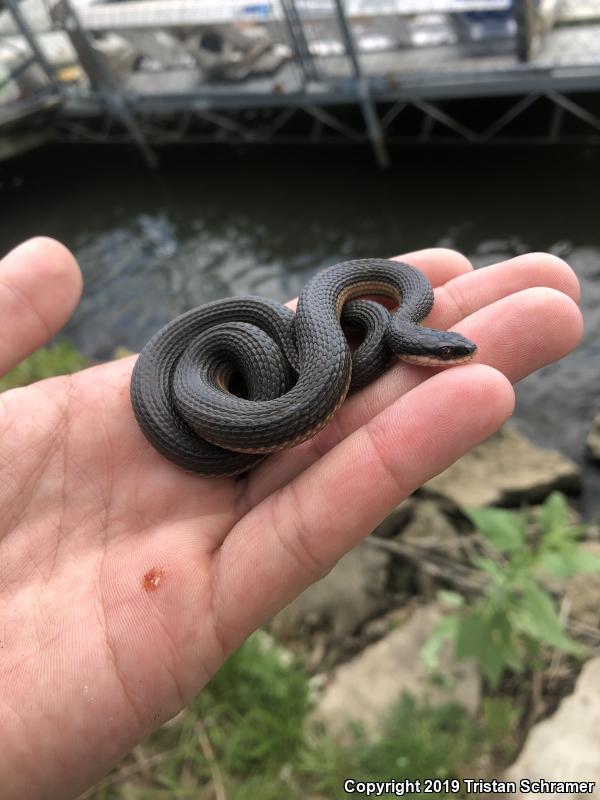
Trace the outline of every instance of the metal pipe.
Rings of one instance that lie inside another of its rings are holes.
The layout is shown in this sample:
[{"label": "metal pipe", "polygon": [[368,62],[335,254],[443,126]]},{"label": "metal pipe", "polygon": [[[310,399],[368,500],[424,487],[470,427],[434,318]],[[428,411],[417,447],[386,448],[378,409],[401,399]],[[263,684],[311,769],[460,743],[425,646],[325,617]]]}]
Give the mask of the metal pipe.
[{"label": "metal pipe", "polygon": [[316,81],[318,78],[313,58],[304,31],[302,21],[295,4],[295,0],[281,0],[281,7],[284,13],[286,24],[292,45],[297,59],[301,68],[305,81]]},{"label": "metal pipe", "polygon": [[22,12],[17,0],[4,0],[4,4],[7,8],[12,16],[19,30],[27,42],[33,54],[45,73],[52,87],[60,94],[61,88],[54,69],[47,59],[43,51],[39,45],[35,35],[30,27],[26,18]]},{"label": "metal pipe", "polygon": [[381,125],[372,96],[369,80],[363,75],[353,37],[341,0],[334,0],[337,19],[348,59],[349,59],[356,84],[357,96],[371,143],[379,166],[384,169],[389,166],[390,160],[385,140],[385,132]]},{"label": "metal pipe", "polygon": [[78,56],[81,65],[88,76],[91,84],[101,95],[107,107],[128,131],[131,137],[141,152],[148,165],[154,167],[157,163],[157,159],[155,154],[148,145],[146,138],[135,117],[122,94],[116,85],[106,65],[94,48],[90,36],[83,26],[76,11],[69,0],[60,0],[52,9],[52,14],[54,19],[61,22]]}]

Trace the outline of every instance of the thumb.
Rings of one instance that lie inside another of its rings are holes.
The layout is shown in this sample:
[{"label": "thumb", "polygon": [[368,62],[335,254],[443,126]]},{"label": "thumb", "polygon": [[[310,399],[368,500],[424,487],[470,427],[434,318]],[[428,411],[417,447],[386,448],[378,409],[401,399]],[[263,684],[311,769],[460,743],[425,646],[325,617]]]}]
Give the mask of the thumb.
[{"label": "thumb", "polygon": [[7,372],[54,336],[70,317],[80,298],[83,282],[79,266],[70,251],[57,241],[42,236],[27,241],[8,253],[0,262],[0,375]]}]

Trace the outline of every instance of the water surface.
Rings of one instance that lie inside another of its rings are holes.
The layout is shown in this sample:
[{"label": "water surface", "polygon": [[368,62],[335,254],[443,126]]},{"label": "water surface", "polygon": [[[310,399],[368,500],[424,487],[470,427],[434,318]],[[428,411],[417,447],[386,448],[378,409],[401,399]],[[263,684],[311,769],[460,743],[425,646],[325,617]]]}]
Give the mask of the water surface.
[{"label": "water surface", "polygon": [[[600,406],[600,150],[555,149],[405,149],[393,153],[393,167],[386,173],[378,171],[367,149],[261,149],[245,151],[189,148],[163,153],[160,170],[148,172],[134,151],[72,147],[45,149],[0,166],[0,253],[30,235],[42,233],[57,237],[74,250],[85,274],[85,296],[65,332],[92,358],[108,358],[119,344],[137,350],[165,321],[194,305],[233,294],[256,293],[282,300],[295,296],[312,273],[336,261],[357,257],[386,256],[435,245],[457,248],[481,266],[533,250],[546,250],[566,258],[581,278],[586,329],[585,340],[575,353],[528,378],[517,387],[516,424],[540,444],[558,448],[584,465],[584,442],[594,414]],[[600,513],[600,472],[586,464],[586,489],[582,501],[587,514]]]}]

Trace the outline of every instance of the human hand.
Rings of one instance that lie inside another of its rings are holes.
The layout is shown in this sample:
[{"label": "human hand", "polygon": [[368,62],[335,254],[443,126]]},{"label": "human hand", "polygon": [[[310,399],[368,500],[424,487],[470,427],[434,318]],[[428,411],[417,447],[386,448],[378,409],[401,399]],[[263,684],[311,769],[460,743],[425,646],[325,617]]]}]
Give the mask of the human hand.
[{"label": "human hand", "polygon": [[[73,797],[100,777],[146,735],[184,707],[252,631],[329,570],[341,556],[360,541],[407,495],[491,434],[513,413],[513,382],[571,351],[582,333],[576,276],[562,260],[537,253],[475,271],[461,254],[435,248],[401,257],[425,271],[436,289],[436,302],[427,324],[444,329],[453,326],[478,344],[477,363],[436,371],[397,363],[372,385],[348,399],[333,421],[314,440],[273,456],[242,479],[204,479],[184,472],[156,453],[141,434],[133,415],[128,392],[134,356],[0,394],[0,779],[3,800]],[[82,279],[72,256],[55,241],[37,238],[22,245],[0,262],[0,374],[9,369],[49,339],[69,317],[79,297]]]}]

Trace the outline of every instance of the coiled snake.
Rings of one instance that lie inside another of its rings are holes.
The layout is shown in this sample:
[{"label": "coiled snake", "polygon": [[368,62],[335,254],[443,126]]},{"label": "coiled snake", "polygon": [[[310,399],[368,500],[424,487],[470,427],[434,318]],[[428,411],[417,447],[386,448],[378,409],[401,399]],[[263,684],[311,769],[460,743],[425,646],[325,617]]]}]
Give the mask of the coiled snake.
[{"label": "coiled snake", "polygon": [[[207,476],[230,476],[246,472],[270,453],[305,441],[324,427],[343,402],[349,390],[361,388],[383,372],[394,355],[408,362],[436,366],[467,362],[474,354],[477,346],[459,334],[425,328],[419,324],[433,307],[433,289],[421,271],[404,263],[376,258],[342,262],[315,275],[300,293],[296,313],[274,301],[259,297],[237,297],[212,302],[184,313],[160,329],[144,347],[134,367],[131,383],[131,399],[135,416],[145,436],[160,453],[187,470]],[[367,296],[385,296],[399,304],[394,313],[372,300],[356,299]],[[358,334],[362,339],[352,353],[346,333]]]}]

